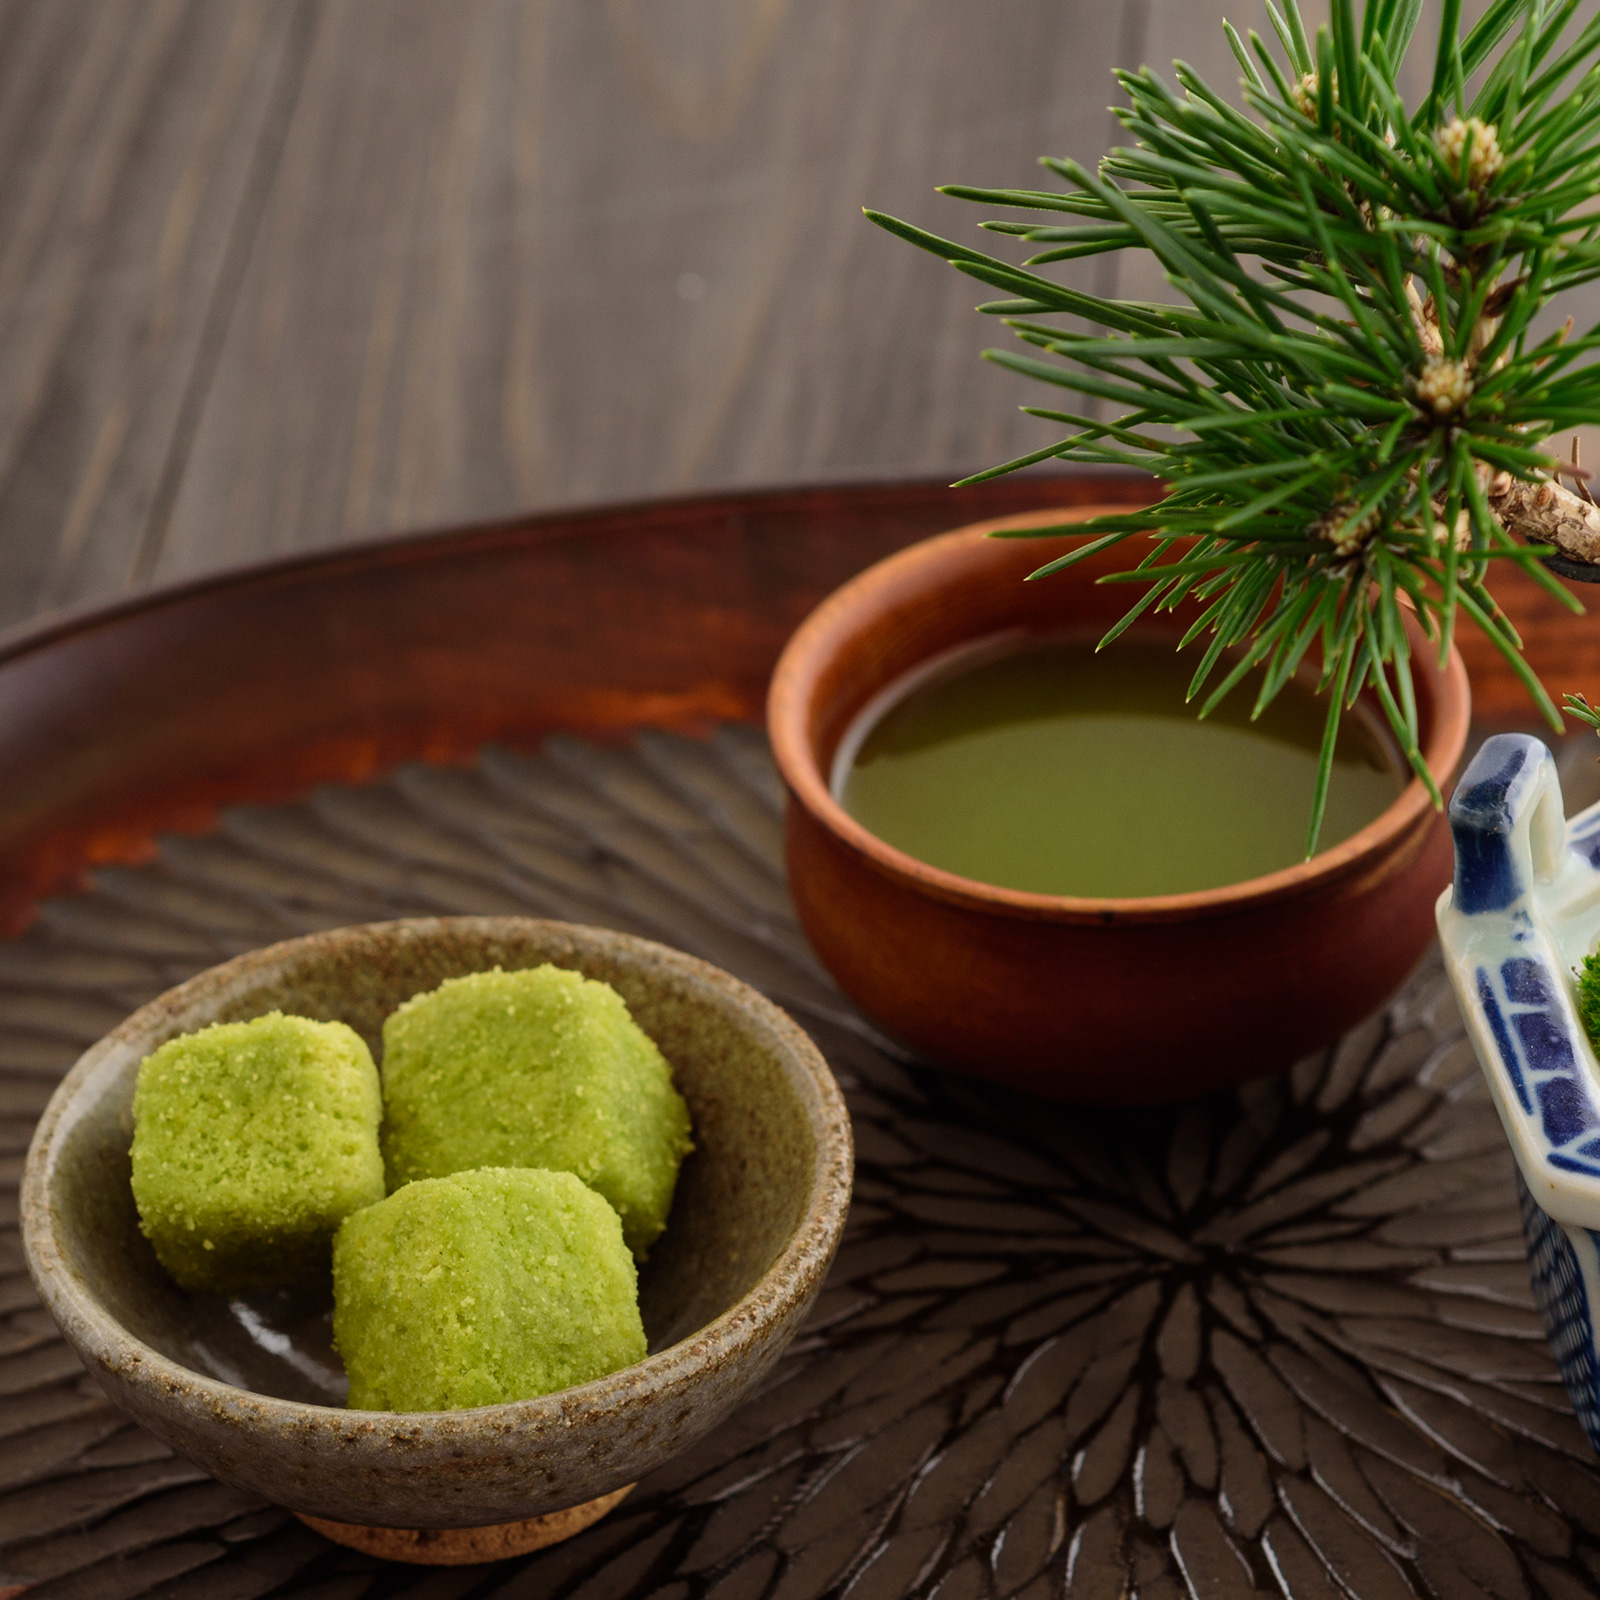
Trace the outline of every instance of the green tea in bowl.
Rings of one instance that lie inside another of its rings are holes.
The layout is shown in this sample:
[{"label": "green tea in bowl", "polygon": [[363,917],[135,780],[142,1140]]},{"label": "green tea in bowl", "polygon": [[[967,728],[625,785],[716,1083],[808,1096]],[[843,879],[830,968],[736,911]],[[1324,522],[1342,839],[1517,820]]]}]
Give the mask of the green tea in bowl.
[{"label": "green tea in bowl", "polygon": [[[1254,721],[1254,683],[1245,683],[1201,721],[1185,698],[1194,666],[1162,637],[1135,634],[1102,656],[1088,636],[1026,641],[1001,636],[958,648],[894,682],[861,711],[835,756],[831,788],[846,811],[880,839],[920,861],[981,883],[1042,894],[1122,898],[1190,893],[1265,876],[1302,860],[1327,708],[1308,684],[1293,678]],[[1319,843],[1326,850],[1354,834],[1393,804],[1409,775],[1378,719],[1358,707],[1342,721]]]},{"label": "green tea in bowl", "polygon": [[[1415,618],[1404,618],[1425,780],[1389,778],[1391,803],[1340,843],[1328,844],[1328,828],[1308,860],[1312,785],[1296,801],[1290,857],[1276,870],[1179,893],[1076,893],[1005,886],[968,873],[1001,869],[933,865],[893,839],[887,824],[854,812],[844,785],[867,734],[919,685],[933,685],[953,667],[975,667],[1035,640],[1042,646],[1101,640],[1127,609],[1112,584],[1118,553],[1102,549],[1080,559],[1082,581],[1060,586],[1025,581],[1042,561],[1083,550],[1068,534],[1046,544],[1006,537],[1022,520],[1001,519],[922,541],[883,559],[828,596],[794,633],[773,674],[767,713],[774,758],[789,793],[784,837],[789,881],[801,924],[824,965],[875,1023],[936,1063],[1060,1099],[1115,1104],[1187,1099],[1279,1067],[1331,1040],[1372,1010],[1419,958],[1433,936],[1430,903],[1449,876],[1449,840],[1429,789],[1448,781],[1466,741],[1470,696],[1459,652],[1444,661]],[[1149,639],[1168,655],[1193,610],[1141,621],[1093,666],[1116,675]],[[1186,787],[1144,829],[1182,837],[1194,829]],[[1119,830],[1110,800],[1091,815],[1099,849]],[[1056,527],[1096,513],[1080,505],[1050,514]],[[989,767],[982,779],[995,796],[1011,798]],[[1046,829],[1069,824],[1047,806]],[[1130,857],[1148,841],[1122,835]],[[1252,706],[1257,696],[1243,683],[1233,691]],[[1346,717],[1368,714],[1359,699]]]}]

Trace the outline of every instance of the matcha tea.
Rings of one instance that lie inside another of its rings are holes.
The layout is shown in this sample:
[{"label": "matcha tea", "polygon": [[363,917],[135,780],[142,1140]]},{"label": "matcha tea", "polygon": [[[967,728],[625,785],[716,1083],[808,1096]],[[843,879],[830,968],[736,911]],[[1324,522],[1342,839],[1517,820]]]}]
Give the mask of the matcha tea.
[{"label": "matcha tea", "polygon": [[[1254,724],[1249,718],[1259,680],[1246,680],[1203,722],[1184,698],[1199,652],[1178,653],[1167,642],[1134,636],[1096,655],[1092,640],[1045,643],[957,664],[913,686],[870,725],[852,756],[847,739],[833,790],[848,812],[884,841],[928,864],[992,885],[1041,893],[1102,897],[1150,896],[1206,890],[1293,866],[1303,855],[1327,703],[1298,681],[1289,683]],[[1406,773],[1385,729],[1360,706],[1344,716],[1318,848],[1326,851],[1374,819],[1398,797]]]}]

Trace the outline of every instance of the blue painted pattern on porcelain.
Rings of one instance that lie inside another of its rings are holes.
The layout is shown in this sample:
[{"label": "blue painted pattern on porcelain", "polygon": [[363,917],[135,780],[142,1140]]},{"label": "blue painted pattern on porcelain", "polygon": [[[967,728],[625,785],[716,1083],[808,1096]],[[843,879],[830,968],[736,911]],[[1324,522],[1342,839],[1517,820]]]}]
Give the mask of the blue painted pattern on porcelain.
[{"label": "blue painted pattern on porcelain", "polygon": [[1520,1060],[1511,1039],[1486,969],[1479,967],[1476,974],[1476,984],[1479,1001],[1492,1033],[1500,1059],[1504,1065],[1512,1083],[1519,1103],[1524,1111],[1531,1114],[1533,1109],[1524,1078]]},{"label": "blue painted pattern on porcelain", "polygon": [[1548,1148],[1547,1157],[1565,1170],[1591,1171],[1600,1178],[1600,1163],[1578,1159],[1591,1153],[1586,1147],[1600,1131],[1600,1109],[1593,1080],[1581,1064],[1573,1008],[1562,1001],[1559,981],[1547,965],[1520,953],[1491,967],[1481,965],[1475,968],[1473,989],[1492,1036],[1497,1055],[1521,1110],[1530,1115],[1537,1111],[1539,1129]]},{"label": "blue painted pattern on porcelain", "polygon": [[[1524,1230],[1528,1243],[1531,1287],[1567,1389],[1580,1422],[1591,1443],[1600,1452],[1600,1357],[1596,1353],[1593,1318],[1584,1280],[1594,1280],[1600,1240],[1593,1230],[1570,1230],[1557,1223],[1534,1202],[1519,1175],[1519,1188]],[[1585,1273],[1580,1251],[1589,1257],[1589,1273]]]},{"label": "blue painted pattern on porcelain", "polygon": [[1570,848],[1584,858],[1593,867],[1600,869],[1600,822],[1595,822],[1583,832],[1577,831],[1579,821],[1575,821],[1569,836]]},{"label": "blue painted pattern on porcelain", "polygon": [[1571,1398],[1591,1442],[1600,1451],[1600,1358],[1595,1343],[1600,1291],[1600,1063],[1578,1017],[1575,976],[1578,965],[1600,942],[1600,806],[1565,824],[1554,758],[1538,739],[1509,734],[1487,740],[1464,774],[1448,808],[1457,859],[1453,885],[1441,896],[1437,910],[1442,946],[1460,1008],[1519,1167],[1532,1288]]},{"label": "blue painted pattern on porcelain", "polygon": [[1512,856],[1510,819],[1527,784],[1530,752],[1525,745],[1543,746],[1537,740],[1508,736],[1487,741],[1471,764],[1450,801],[1449,815],[1456,851],[1455,896],[1457,908],[1467,915],[1510,907],[1522,889]]}]

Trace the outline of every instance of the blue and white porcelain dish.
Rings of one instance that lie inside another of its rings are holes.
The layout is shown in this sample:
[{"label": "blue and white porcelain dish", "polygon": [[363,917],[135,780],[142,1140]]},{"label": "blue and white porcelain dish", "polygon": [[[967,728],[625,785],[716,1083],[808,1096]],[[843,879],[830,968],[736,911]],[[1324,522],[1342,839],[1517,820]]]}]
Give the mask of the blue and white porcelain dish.
[{"label": "blue and white porcelain dish", "polygon": [[1465,1023],[1517,1160],[1533,1291],[1579,1419],[1595,1449],[1600,1450],[1600,1361],[1594,1340],[1600,1321],[1600,1064],[1579,1020],[1576,999],[1577,971],[1600,937],[1600,803],[1565,822],[1556,761],[1542,741],[1525,735],[1500,735],[1487,740],[1467,768],[1448,806],[1455,851],[1455,880],[1437,902],[1437,920],[1446,964]]}]

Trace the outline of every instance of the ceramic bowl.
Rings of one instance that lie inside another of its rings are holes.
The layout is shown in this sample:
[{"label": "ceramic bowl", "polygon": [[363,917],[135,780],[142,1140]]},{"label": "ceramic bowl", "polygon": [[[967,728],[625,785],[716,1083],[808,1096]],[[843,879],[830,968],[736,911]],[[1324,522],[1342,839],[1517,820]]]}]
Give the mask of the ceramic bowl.
[{"label": "ceramic bowl", "polygon": [[[51,1099],[30,1149],[21,1192],[28,1268],[64,1334],[113,1401],[207,1472],[299,1512],[343,1523],[426,1529],[479,1527],[539,1516],[611,1494],[684,1448],[748,1396],[790,1340],[820,1286],[843,1226],[852,1183],[849,1117],[825,1062],[801,1029],[752,989],[698,960],[631,936],[551,922],[497,917],[402,921],[319,933],[248,954],[202,974],[145,1006],[83,1056]],[[395,1414],[343,1410],[343,1374],[332,1351],[328,1290],[226,1301],[182,1293],[163,1272],[139,1230],[129,1185],[132,1095],[139,1062],[165,1039],[219,1020],[242,1020],[276,1009],[351,1024],[377,1052],[383,1018],[407,997],[472,970],[528,967],[548,961],[612,983],[666,1056],[690,1108],[697,1148],[683,1167],[668,1229],[640,1273],[641,1308],[651,1350],[645,1361],[594,1382],[532,1400],[454,1412]]]},{"label": "ceramic bowl", "polygon": [[1600,938],[1600,803],[1566,821],[1555,760],[1542,741],[1523,735],[1501,735],[1487,740],[1462,777],[1448,808],[1455,849],[1454,883],[1439,898],[1436,911],[1441,943],[1458,1004],[1516,1159],[1533,1291],[1579,1420],[1600,1451],[1600,1357],[1595,1343],[1600,1297],[1600,1062],[1577,1017],[1575,973]]},{"label": "ceramic bowl", "polygon": [[[792,893],[802,922],[823,962],[866,1013],[932,1060],[1055,1098],[1104,1103],[1152,1102],[1192,1096],[1283,1066],[1365,1018],[1401,981],[1432,941],[1431,901],[1449,878],[1449,833],[1421,783],[1413,779],[1377,820],[1309,861],[1247,882],[1199,893],[1111,900],[1000,890],[921,863],[870,834],[833,799],[828,778],[837,748],[862,709],[908,672],[955,648],[1000,634],[1103,633],[1128,607],[1130,590],[1092,581],[1138,558],[1114,549],[1048,582],[1026,583],[1027,574],[1070,547],[1069,540],[993,540],[993,531],[1045,521],[1073,522],[1113,508],[1087,507],[976,525],[911,547],[873,566],[828,598],[794,634],[773,677],[767,719],[775,758],[788,790],[786,844]],[[1463,752],[1469,719],[1469,686],[1458,654],[1440,670],[1435,648],[1411,629],[1422,751],[1440,786],[1446,786]],[[1188,617],[1146,624],[1176,641]]]}]

